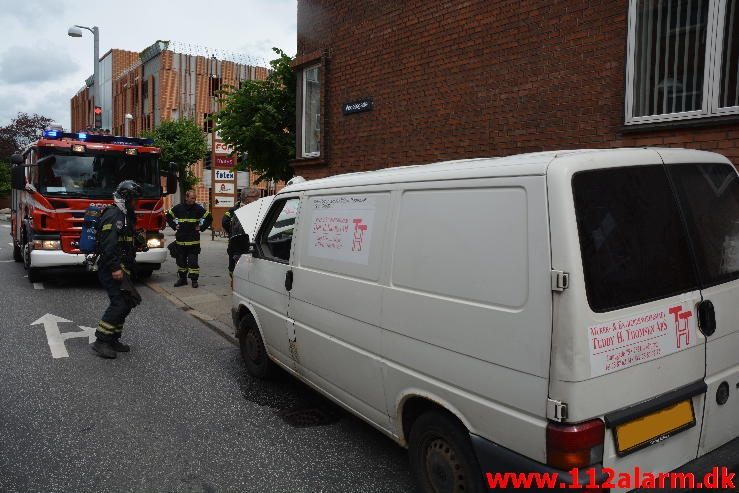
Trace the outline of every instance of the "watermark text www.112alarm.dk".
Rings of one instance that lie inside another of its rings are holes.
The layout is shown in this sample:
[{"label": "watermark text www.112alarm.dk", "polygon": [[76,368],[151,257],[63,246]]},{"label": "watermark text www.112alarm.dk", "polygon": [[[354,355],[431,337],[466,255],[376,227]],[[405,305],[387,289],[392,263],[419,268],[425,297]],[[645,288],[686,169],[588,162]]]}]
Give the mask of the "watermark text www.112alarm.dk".
[{"label": "watermark text www.112alarm.dk", "polygon": [[518,473],[508,472],[486,473],[485,478],[488,486],[491,490],[508,488],[515,489],[527,489],[531,488],[550,489],[612,489],[617,488],[630,489],[645,488],[666,489],[683,488],[702,489],[731,490],[735,489],[735,473],[729,471],[727,467],[717,467],[702,476],[691,473],[671,472],[656,473],[642,471],[638,466],[629,472],[617,472],[609,467],[598,470],[591,468],[581,470],[577,467],[568,472],[572,479],[566,483],[561,481],[558,473]]}]

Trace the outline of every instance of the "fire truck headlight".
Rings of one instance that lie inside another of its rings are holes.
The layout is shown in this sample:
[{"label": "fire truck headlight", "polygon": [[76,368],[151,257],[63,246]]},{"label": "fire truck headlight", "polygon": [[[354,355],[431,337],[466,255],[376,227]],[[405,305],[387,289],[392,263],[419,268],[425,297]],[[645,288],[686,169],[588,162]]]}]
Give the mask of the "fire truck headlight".
[{"label": "fire truck headlight", "polygon": [[33,248],[40,250],[61,250],[61,242],[58,240],[33,240]]},{"label": "fire truck headlight", "polygon": [[164,245],[164,240],[163,240],[159,238],[151,238],[147,240],[147,247],[150,248],[162,248]]},{"label": "fire truck headlight", "polygon": [[79,153],[83,153],[86,151],[86,147],[84,145],[78,144],[74,144],[76,145],[72,145],[72,151],[75,152]]}]

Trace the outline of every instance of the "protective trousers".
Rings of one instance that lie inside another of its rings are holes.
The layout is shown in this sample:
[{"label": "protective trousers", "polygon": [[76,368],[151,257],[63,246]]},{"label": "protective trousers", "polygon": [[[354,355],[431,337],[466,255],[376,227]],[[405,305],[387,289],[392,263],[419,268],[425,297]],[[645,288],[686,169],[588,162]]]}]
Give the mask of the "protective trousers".
[{"label": "protective trousers", "polygon": [[111,273],[106,270],[102,269],[98,271],[98,277],[101,283],[106,290],[110,300],[109,305],[102,316],[95,334],[98,340],[109,342],[120,338],[125,320],[132,308],[132,306],[127,297],[121,290],[121,282],[113,279]]},{"label": "protective trousers", "polygon": [[192,246],[190,245],[178,245],[177,250],[176,263],[178,267],[178,274],[180,278],[184,280],[188,277],[193,280],[198,280],[200,271],[198,264],[198,256],[200,252],[200,248],[199,245]]}]

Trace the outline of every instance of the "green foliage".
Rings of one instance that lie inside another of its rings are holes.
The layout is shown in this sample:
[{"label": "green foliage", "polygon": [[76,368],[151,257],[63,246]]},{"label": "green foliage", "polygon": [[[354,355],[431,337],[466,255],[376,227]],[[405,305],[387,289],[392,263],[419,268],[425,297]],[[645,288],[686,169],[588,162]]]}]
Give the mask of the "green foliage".
[{"label": "green foliage", "polygon": [[198,178],[192,173],[192,166],[206,154],[207,148],[205,134],[193,120],[185,119],[181,120],[171,120],[162,122],[152,131],[145,133],[145,136],[154,140],[154,144],[162,150],[160,160],[162,168],[165,169],[168,163],[174,163],[178,174],[181,193],[191,189],[198,183]]},{"label": "green foliage", "polygon": [[0,161],[0,197],[6,197],[10,193],[11,189],[11,179],[10,164]]},{"label": "green foliage", "polygon": [[271,70],[266,80],[262,81],[253,80],[243,81],[240,88],[226,88],[221,92],[220,99],[222,109],[215,116],[219,133],[224,142],[234,147],[237,153],[246,157],[245,167],[257,173],[258,181],[274,179],[276,181],[289,179],[294,175],[289,163],[295,156],[296,116],[295,112],[296,100],[296,76],[290,65],[292,59],[278,48],[272,48],[279,57],[270,62]]}]

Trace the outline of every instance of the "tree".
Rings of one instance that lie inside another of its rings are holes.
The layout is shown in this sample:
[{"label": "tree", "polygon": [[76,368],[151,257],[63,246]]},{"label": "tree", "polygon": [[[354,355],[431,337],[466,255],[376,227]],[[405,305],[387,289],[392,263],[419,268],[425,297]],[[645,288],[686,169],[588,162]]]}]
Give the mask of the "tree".
[{"label": "tree", "polygon": [[181,194],[183,196],[186,191],[191,189],[197,184],[198,179],[193,173],[191,167],[207,153],[207,145],[204,133],[193,119],[163,121],[153,130],[144,135],[153,139],[155,145],[161,149],[160,159],[162,163],[175,163],[178,175]]},{"label": "tree", "polygon": [[289,163],[295,156],[296,115],[296,76],[290,65],[292,59],[278,48],[272,48],[279,57],[270,62],[271,70],[265,81],[253,80],[243,81],[240,88],[225,88],[221,93],[220,101],[222,109],[215,116],[219,133],[224,142],[232,146],[239,155],[246,156],[246,167],[258,174],[257,182],[264,180],[288,180],[294,175]]},{"label": "tree", "polygon": [[6,197],[10,193],[11,189],[11,181],[10,164],[5,162],[0,161],[0,198]]},{"label": "tree", "polygon": [[44,129],[54,121],[50,118],[36,114],[30,115],[23,112],[19,112],[16,117],[12,119],[10,124],[0,128],[0,159],[7,160],[13,153],[23,151],[27,146],[40,137]]}]

